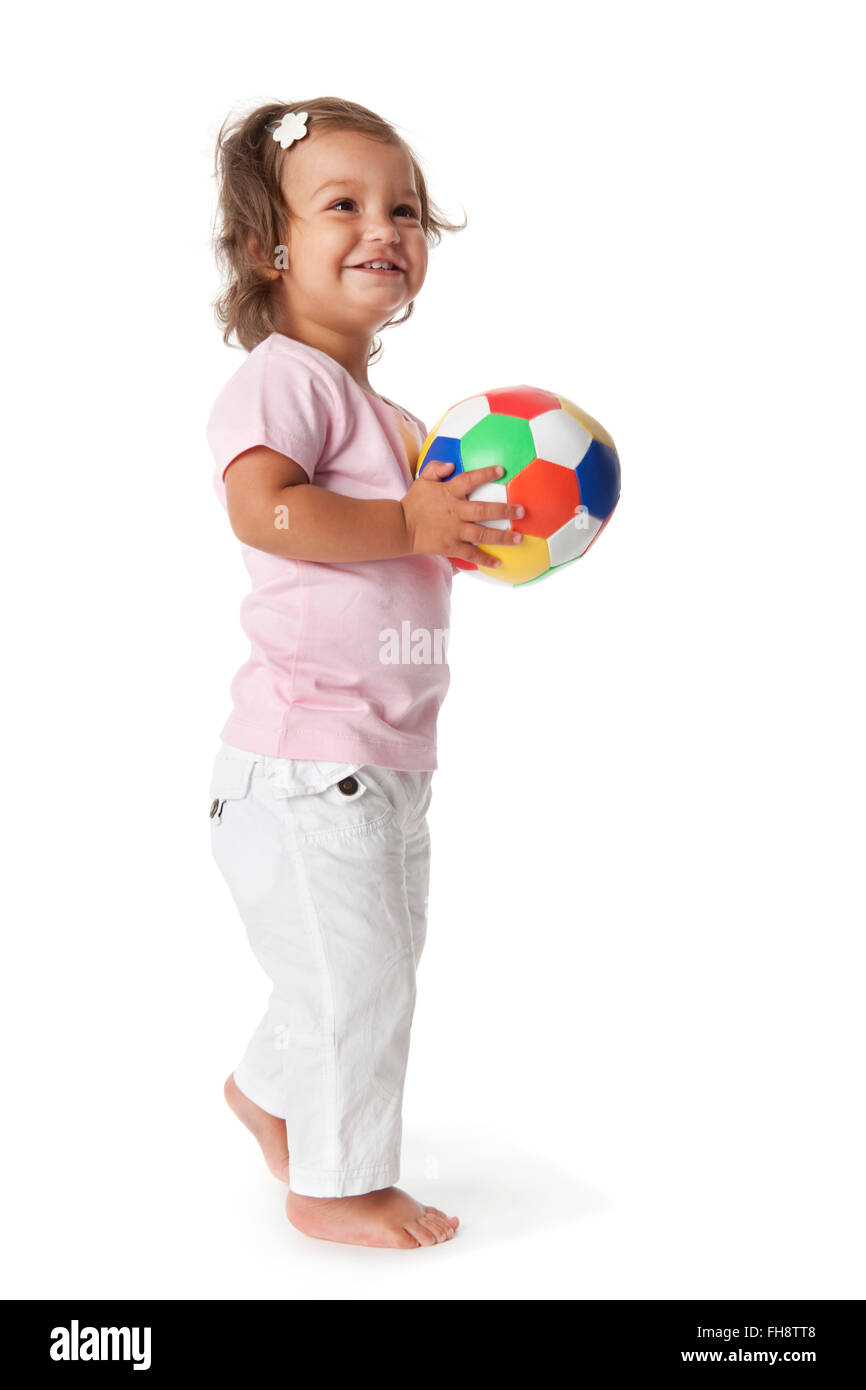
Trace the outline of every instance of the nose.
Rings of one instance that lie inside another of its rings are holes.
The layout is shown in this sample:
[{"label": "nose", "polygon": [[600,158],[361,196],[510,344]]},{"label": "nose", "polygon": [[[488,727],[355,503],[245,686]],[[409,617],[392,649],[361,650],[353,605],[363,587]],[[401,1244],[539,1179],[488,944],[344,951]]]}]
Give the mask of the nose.
[{"label": "nose", "polygon": [[371,230],[371,231],[365,234],[364,239],[368,246],[381,246],[396,247],[399,243],[399,236],[395,230],[390,231],[386,228]]},{"label": "nose", "polygon": [[387,217],[380,219],[371,216],[367,223],[363,236],[366,241],[394,243],[399,242],[400,238],[398,229]]}]

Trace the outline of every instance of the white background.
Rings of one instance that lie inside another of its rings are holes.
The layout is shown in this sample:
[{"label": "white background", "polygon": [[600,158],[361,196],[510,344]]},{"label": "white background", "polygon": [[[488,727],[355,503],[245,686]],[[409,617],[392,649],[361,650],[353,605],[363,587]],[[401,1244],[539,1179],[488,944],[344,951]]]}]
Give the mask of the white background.
[{"label": "white background", "polygon": [[[245,7],[211,2],[127,12],[105,4],[17,10],[4,76],[4,661],[5,968],[3,978],[5,1294],[18,1297],[431,1299],[863,1298],[863,941],[863,98],[858,6],[835,3],[486,5]],[[402,1186],[463,1219],[455,1242],[411,1253],[342,1247],[304,1238],[285,1221],[282,1191],[221,1095],[269,991],[209,850],[208,784],[234,672],[248,654],[237,616],[248,578],[213,488],[204,425],[214,397],[243,356],[224,347],[209,307],[218,285],[210,248],[215,133],[229,110],[319,95],[348,96],[392,120],[421,157],[435,201],[467,230],[443,238],[409,324],[387,331],[372,385],[433,423],[452,402],[492,386],[525,383],[564,392],[608,426],[621,454],[624,493],[615,519],[584,562],[522,592],[455,577],[451,635],[452,685],[441,716],[432,812],[433,881],[406,1096]]]}]

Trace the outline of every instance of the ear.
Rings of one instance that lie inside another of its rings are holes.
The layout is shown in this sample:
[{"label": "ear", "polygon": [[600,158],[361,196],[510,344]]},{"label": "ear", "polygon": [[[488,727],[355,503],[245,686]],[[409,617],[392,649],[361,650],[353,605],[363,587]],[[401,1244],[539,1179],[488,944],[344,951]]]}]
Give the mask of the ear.
[{"label": "ear", "polygon": [[247,244],[249,254],[261,269],[266,278],[273,279],[279,278],[282,269],[287,268],[287,261],[285,261],[285,248],[279,247],[275,249],[273,258],[270,259],[264,255],[260,244],[254,235],[250,234]]}]

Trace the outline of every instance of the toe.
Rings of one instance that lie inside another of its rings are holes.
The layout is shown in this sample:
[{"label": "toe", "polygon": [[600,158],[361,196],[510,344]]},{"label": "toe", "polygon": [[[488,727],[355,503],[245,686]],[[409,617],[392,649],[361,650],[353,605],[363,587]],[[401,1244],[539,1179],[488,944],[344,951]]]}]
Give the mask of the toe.
[{"label": "toe", "polygon": [[426,1215],[419,1218],[419,1221],[430,1229],[433,1233],[438,1244],[448,1239],[448,1233],[451,1228],[445,1222],[434,1216]]},{"label": "toe", "polygon": [[448,1225],[452,1232],[456,1231],[459,1224],[459,1218],[455,1217],[448,1217],[445,1211],[429,1206],[425,1208],[425,1214],[439,1218]]},{"label": "toe", "polygon": [[394,1238],[392,1243],[395,1248],[418,1248],[420,1243],[418,1239],[408,1227],[399,1232],[395,1232]]},{"label": "toe", "polygon": [[419,1245],[428,1246],[437,1243],[435,1235],[429,1228],[423,1225],[421,1218],[405,1223],[404,1229],[411,1235],[415,1237]]}]

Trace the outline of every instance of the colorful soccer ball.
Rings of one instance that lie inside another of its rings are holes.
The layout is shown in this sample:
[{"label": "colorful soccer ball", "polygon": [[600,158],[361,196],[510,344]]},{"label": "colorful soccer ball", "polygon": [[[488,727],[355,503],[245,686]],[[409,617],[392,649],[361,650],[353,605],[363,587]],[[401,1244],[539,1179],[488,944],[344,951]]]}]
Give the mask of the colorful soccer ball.
[{"label": "colorful soccer ball", "polygon": [[451,461],[455,466],[443,481],[469,471],[499,464],[506,469],[500,481],[481,484],[467,495],[469,500],[519,503],[526,509],[523,518],[486,521],[484,525],[497,529],[522,531],[524,539],[517,545],[484,545],[479,548],[503,561],[498,568],[482,566],[454,557],[453,561],[458,567],[517,586],[546,577],[585,555],[612,516],[620,495],[620,464],[613,440],[601,425],[569,399],[549,391],[523,385],[490,390],[461,401],[446,412],[429,435],[418,458],[415,476],[432,460]]}]

